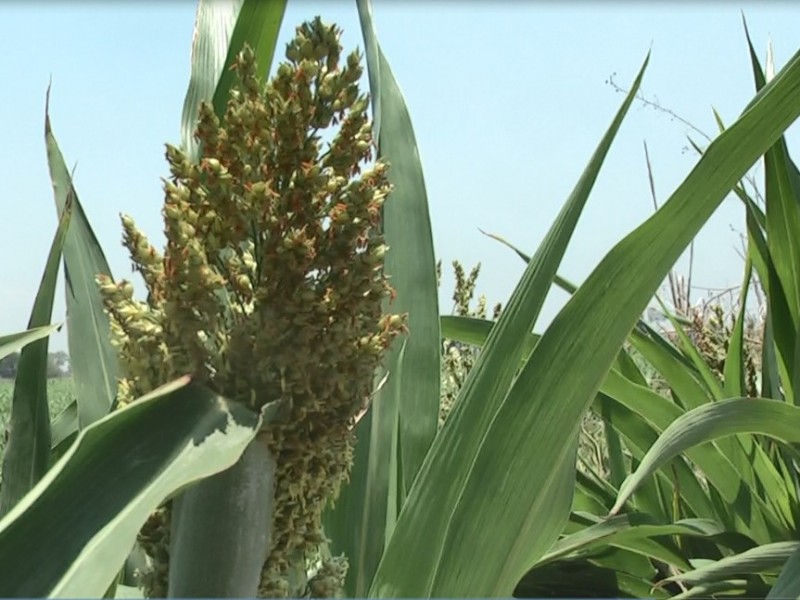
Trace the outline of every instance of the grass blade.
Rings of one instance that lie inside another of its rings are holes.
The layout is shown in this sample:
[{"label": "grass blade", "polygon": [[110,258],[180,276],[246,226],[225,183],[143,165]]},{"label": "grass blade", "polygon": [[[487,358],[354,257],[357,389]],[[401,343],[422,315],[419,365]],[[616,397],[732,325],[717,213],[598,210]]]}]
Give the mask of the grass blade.
[{"label": "grass blade", "polygon": [[425,182],[411,119],[401,91],[377,40],[369,0],[358,0],[357,5],[363,33],[370,80],[379,157],[390,164],[389,179],[394,188],[390,201],[383,207],[383,231],[387,244],[391,249],[386,256],[384,268],[397,294],[390,310],[408,313],[408,326],[411,333],[404,341],[403,378],[398,377],[401,342],[396,341],[386,361],[389,378],[379,401],[384,401],[386,395],[394,395],[402,418],[400,445],[402,456],[404,495],[414,480],[438,429],[441,357],[438,294],[435,270],[436,265]]},{"label": "grass blade", "polygon": [[747,257],[745,267],[745,274],[739,298],[739,309],[730,338],[729,345],[724,364],[724,391],[726,397],[738,397],[747,395],[748,383],[745,379],[746,373],[746,361],[744,339],[744,324],[747,316],[746,311],[746,302],[749,291],[752,274],[752,263]]},{"label": "grass blade", "polygon": [[[530,256],[525,253],[499,235],[488,233],[480,229],[479,229],[483,234],[499,242],[512,250],[526,263],[530,261]],[[557,274],[554,278],[554,283],[563,290],[570,294],[574,293],[577,288],[577,286]]]},{"label": "grass blade", "polygon": [[68,200],[73,204],[71,222],[64,241],[63,252],[65,274],[68,340],[70,363],[78,402],[80,427],[84,428],[107,414],[116,394],[117,356],[111,344],[109,320],[104,310],[95,276],[103,274],[111,278],[111,272],[104,255],[80,202],[52,129],[49,113],[49,93],[48,89],[45,122],[45,138],[48,162],[59,219],[64,214]]},{"label": "grass blade", "polygon": [[718,376],[713,372],[711,368],[687,334],[683,329],[680,324],[661,302],[663,313],[672,325],[678,341],[682,353],[692,364],[695,372],[699,375],[702,382],[713,399],[721,399],[725,397],[723,385]]},{"label": "grass blade", "polygon": [[71,449],[0,522],[0,594],[4,597],[101,597],[119,572],[135,541],[137,533],[152,511],[178,489],[234,465],[261,425],[259,417],[242,406],[229,402],[185,378],[160,389],[84,429]]},{"label": "grass blade", "polygon": [[557,542],[548,553],[543,556],[537,566],[568,556],[576,551],[586,551],[597,545],[619,542],[624,540],[628,542],[641,538],[679,535],[709,537],[723,532],[722,526],[712,520],[694,519],[668,524],[660,523],[648,514],[630,513],[615,516],[585,528],[573,534],[564,537]]},{"label": "grass blade", "polygon": [[[657,431],[635,411],[616,401],[610,395],[598,394],[599,405],[606,419],[606,427],[612,429],[625,439],[626,445],[636,464],[640,462],[646,451],[658,438]],[[687,514],[703,518],[717,517],[705,492],[696,475],[685,461],[676,460],[670,465],[671,471],[659,471],[655,476],[669,489],[674,490],[676,486],[675,476],[680,493],[680,510],[688,510]],[[639,510],[644,503],[638,491],[631,498],[626,508]],[[605,511],[593,514],[606,514],[614,504],[619,486],[613,490],[613,498],[605,504]],[[661,508],[660,515],[667,520],[675,519],[670,506],[668,510]]]},{"label": "grass blade", "polygon": [[800,598],[800,547],[798,547],[789,557],[784,565],[778,578],[771,590],[767,596],[767,600],[774,600],[795,599]]},{"label": "grass blade", "polygon": [[706,584],[745,574],[755,574],[776,569],[785,564],[788,558],[800,548],[800,542],[790,541],[762,545],[738,554],[725,557],[711,564],[667,578],[663,582],[678,581],[692,585]]},{"label": "grass blade", "polygon": [[[764,487],[774,490],[775,494],[766,496],[766,501],[777,501],[776,505],[783,505],[787,495],[783,482],[763,450],[751,437],[739,436],[718,440],[716,444],[720,451],[736,469],[738,476],[727,478],[728,485],[733,487],[754,490]],[[704,384],[710,395],[708,401],[720,400],[726,397],[724,387],[688,336],[672,318],[672,316],[665,312],[672,321],[684,354]],[[752,521],[747,528],[749,534],[759,541],[767,541],[771,537],[766,523],[776,524],[775,514],[765,503],[765,498],[757,494],[737,506],[733,504],[747,524],[747,515],[751,513],[750,503],[754,498],[763,508],[752,515]],[[707,475],[719,481],[726,479],[719,470],[704,468]],[[679,394],[687,406],[697,406],[697,400],[691,396]],[[696,399],[702,399],[702,395],[698,394]]]},{"label": "grass blade", "polygon": [[[487,319],[452,315],[443,315],[440,319],[443,338],[479,347],[483,347],[492,330],[495,323]],[[541,336],[534,334],[529,334],[526,339],[522,354],[525,359],[534,348]]]},{"label": "grass blade", "polygon": [[[697,585],[679,594],[669,596],[674,600],[685,600],[693,598],[700,598],[704,600],[708,598],[727,597],[741,595],[743,589],[746,597],[760,597],[764,594],[759,594],[757,590],[752,589],[752,582],[744,579],[727,579],[729,580],[705,584]],[[735,592],[732,594],[725,594],[725,592]]]},{"label": "grass blade", "polygon": [[656,443],[650,449],[635,472],[624,482],[611,514],[615,514],[640,483],[668,460],[693,447],[721,437],[737,434],[761,434],[789,442],[800,442],[800,408],[777,401],[765,399],[737,398],[704,405],[685,413],[673,421],[663,432]]},{"label": "grass blade", "polygon": [[50,425],[51,435],[51,444],[54,449],[67,439],[74,435],[78,432],[78,412],[77,401],[73,401],[58,414],[52,421]]},{"label": "grass blade", "polygon": [[[20,355],[14,386],[10,419],[10,431],[2,462],[3,484],[0,490],[0,516],[5,515],[39,480],[47,471],[50,465],[51,436],[47,389],[48,338],[43,338],[23,348]],[[44,327],[50,324],[64,239],[70,222],[72,206],[68,201],[53,240],[29,322],[29,328]]]},{"label": "grass blade", "polygon": [[[477,596],[509,594],[530,565],[554,542],[569,515],[570,502],[564,503],[560,494],[561,482],[577,441],[578,417],[569,423],[552,420],[546,424],[559,439],[556,453],[532,465],[519,457],[536,456],[538,450],[529,445],[539,437],[526,429],[532,424],[524,418],[509,427],[511,439],[492,431],[505,406],[533,398],[530,390],[522,391],[516,382],[510,392],[529,334],[535,323],[567,245],[605,157],[640,84],[648,61],[646,59],[634,84],[557,219],[533,258],[468,376],[454,408],[437,438],[412,490],[377,573],[369,595],[386,596]],[[419,531],[427,531],[428,553],[413,552]],[[480,515],[506,514],[504,519],[479,522]],[[530,410],[516,406],[517,414]],[[521,439],[523,422],[527,439]],[[569,468],[574,479],[574,462]],[[499,475],[503,482],[491,480]],[[479,544],[482,552],[473,552]]]},{"label": "grass blade", "polygon": [[762,340],[761,397],[778,399],[782,399],[783,395],[780,389],[780,379],[778,361],[775,350],[774,336],[772,335],[773,321],[771,305],[776,303],[779,296],[770,292],[770,278],[775,269],[770,265],[771,260],[768,254],[766,240],[764,236],[765,216],[758,206],[749,197],[740,196],[745,205],[748,237],[748,258],[752,263],[758,275],[759,282],[763,287],[768,300],[766,308],[765,325]]},{"label": "grass blade", "polygon": [[386,310],[408,314],[409,336],[395,341],[384,359],[384,373],[377,373],[377,379],[388,378],[372,403],[369,412],[356,429],[358,441],[349,483],[344,486],[337,502],[325,515],[325,530],[332,541],[331,551],[348,555],[350,563],[346,584],[347,594],[358,597],[366,595],[408,489],[413,482],[438,430],[441,350],[436,266],[425,183],[410,115],[401,91],[376,38],[369,0],[358,0],[357,4],[364,41],[379,158],[389,162],[389,180],[395,188],[382,210],[383,235],[390,250],[385,257],[384,270],[396,292],[396,297]]},{"label": "grass blade", "polygon": [[45,338],[61,329],[62,324],[56,324],[29,329],[21,332],[0,336],[0,359],[4,358],[20,350],[26,346],[36,341]]},{"label": "grass blade", "polygon": [[[635,458],[641,459],[663,430],[684,412],[679,407],[650,389],[645,382],[636,383],[621,375],[616,369],[611,369],[600,386],[599,405],[596,411],[607,423],[606,431],[623,434]],[[732,464],[727,456],[710,447],[701,447],[688,451],[689,458],[707,474],[707,480],[726,500],[726,506],[733,510],[731,518],[736,519],[745,530],[758,539],[765,539],[767,533],[762,522],[758,531],[751,530],[758,523],[751,523],[752,501],[757,502],[762,510],[756,513],[761,518],[765,515],[774,523],[773,517],[764,501],[780,507],[787,494],[786,490],[772,485],[770,493],[763,498],[741,498],[742,476]],[[450,339],[482,347],[494,324],[487,320],[465,317],[449,316],[442,317],[443,335]],[[690,468],[681,460],[672,464],[677,471],[681,500],[692,510],[691,514],[710,517],[714,514],[708,499]],[[702,395],[702,389],[678,364],[672,365],[670,352],[639,332],[635,332],[634,337],[640,342],[639,346],[669,373],[685,375],[698,387],[692,388]],[[775,482],[775,477],[763,472],[771,465],[762,460],[760,449],[756,448],[758,456],[743,455],[740,448],[734,446],[735,456],[756,466],[760,485],[769,486]],[[533,348],[540,337],[529,333],[528,348]],[[637,496],[636,504],[641,511],[645,498]],[[751,440],[745,439],[749,453],[753,451]],[[663,478],[663,483],[673,486],[670,478]],[[620,354],[617,358],[622,359],[628,355]],[[695,396],[694,392],[687,392],[687,396]]]},{"label": "grass blade", "polygon": [[211,0],[199,0],[192,45],[190,81],[185,99],[181,122],[181,137],[183,146],[190,157],[195,157],[198,150],[194,136],[200,104],[204,101],[212,101],[216,115],[222,118],[236,74],[229,69],[235,57],[247,42],[254,50],[259,67],[265,78],[270,69],[287,0],[230,0],[226,2]]},{"label": "grass blade", "polygon": [[[526,567],[546,550],[551,540],[538,535],[556,517],[552,512],[530,513],[528,508],[546,493],[553,465],[560,465],[569,451],[572,437],[622,344],[676,260],[740,178],[800,114],[800,53],[796,54],[736,122],[711,144],[694,169],[658,212],[614,247],[547,328],[508,394],[488,421],[465,419],[470,402],[460,402],[447,421],[408,498],[370,593],[377,596],[481,595],[508,595]],[[428,553],[416,552],[420,530],[426,533]],[[472,374],[485,362],[492,352],[485,350]],[[489,403],[492,397],[482,393],[475,403]],[[535,463],[519,458],[535,456]],[[493,334],[504,324],[502,316]],[[500,522],[492,516],[505,514]]]},{"label": "grass blade", "polygon": [[[800,174],[788,154],[785,140],[782,136],[764,156],[766,219],[765,225],[767,242],[770,293],[768,297],[779,367],[783,376],[782,387],[787,401],[800,403],[795,396],[795,390],[800,384],[800,364],[795,355],[798,350],[800,323],[800,241],[795,233],[800,229]],[[766,86],[766,79],[755,52],[745,23],[745,32],[748,44],[756,89],[760,92]]]},{"label": "grass blade", "polygon": [[635,328],[629,338],[633,346],[664,379],[672,391],[673,397],[678,405],[687,408],[692,408],[714,400],[713,394],[699,381],[700,377],[693,363],[659,335],[652,331],[649,336]]}]

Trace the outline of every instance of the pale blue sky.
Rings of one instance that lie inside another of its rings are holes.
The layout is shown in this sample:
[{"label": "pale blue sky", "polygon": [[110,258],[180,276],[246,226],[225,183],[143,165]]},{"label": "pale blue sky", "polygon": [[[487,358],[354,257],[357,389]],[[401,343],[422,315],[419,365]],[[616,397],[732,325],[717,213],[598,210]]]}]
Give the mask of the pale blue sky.
[{"label": "pale blue sky", "polygon": [[[506,301],[524,267],[514,254],[479,233],[478,227],[502,235],[532,253],[574,185],[624,97],[606,83],[611,74],[619,85],[628,87],[650,48],[653,56],[641,90],[709,133],[715,132],[712,105],[729,124],[745,106],[754,89],[740,16],[743,10],[762,61],[771,37],[778,68],[800,47],[800,8],[790,3],[653,3],[438,2],[373,0],[378,35],[409,105],[425,170],[437,254],[446,264],[441,311],[450,312],[452,283],[448,263],[457,258],[467,266],[483,263],[479,289],[491,302]],[[120,242],[119,212],[130,213],[152,238],[160,239],[161,176],[166,174],[163,143],[178,141],[180,116],[187,83],[195,3],[187,0],[163,2],[5,2],[0,5],[0,175],[4,184],[0,223],[2,291],[1,333],[24,329],[56,222],[43,142],[44,92],[52,75],[51,113],[54,131],[69,164],[77,164],[76,187],[116,277],[130,277],[130,266]],[[582,281],[612,245],[653,212],[642,145],[648,143],[659,201],[664,201],[698,160],[686,147],[687,126],[636,102],[613,145],[560,272],[572,281]],[[694,283],[712,288],[738,285],[741,275],[737,232],[745,227],[737,201],[728,200],[698,238]],[[297,24],[318,14],[343,26],[346,50],[362,43],[354,1],[289,0],[279,52]],[[566,297],[554,292],[543,315],[549,320]],[[63,293],[60,289],[54,319],[64,319]],[[790,150],[797,139],[796,125],[789,133]],[[58,335],[53,348],[64,348],[64,335]]]}]

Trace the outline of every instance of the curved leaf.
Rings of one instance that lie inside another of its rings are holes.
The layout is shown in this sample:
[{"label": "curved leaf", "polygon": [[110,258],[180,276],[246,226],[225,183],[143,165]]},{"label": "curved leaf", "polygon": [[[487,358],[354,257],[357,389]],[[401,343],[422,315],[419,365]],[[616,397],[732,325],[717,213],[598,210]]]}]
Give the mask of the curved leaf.
[{"label": "curved leaf", "polygon": [[62,324],[51,325],[32,328],[21,332],[0,336],[0,359],[4,358],[20,350],[31,343],[44,338],[60,330]]},{"label": "curved leaf", "polygon": [[793,553],[800,549],[800,542],[791,541],[766,544],[738,554],[726,557],[707,565],[693,570],[666,578],[663,582],[678,581],[693,585],[705,584],[730,578],[737,575],[761,573],[781,567]]},{"label": "curved leaf", "polygon": [[683,414],[672,422],[663,432],[657,441],[645,456],[636,471],[627,478],[620,490],[617,501],[609,514],[615,514],[645,478],[669,460],[695,446],[729,435],[751,433],[761,434],[791,442],[800,442],[800,408],[775,400],[743,398],[726,400],[701,406]]},{"label": "curved leaf", "polygon": [[[48,338],[43,338],[23,348],[20,355],[13,390],[8,440],[3,456],[3,484],[0,490],[0,516],[6,514],[33,486],[46,472],[50,465],[51,435],[47,390]],[[51,247],[29,322],[29,328],[44,327],[50,324],[64,239],[68,228],[72,212],[72,204],[68,202],[60,221]]]},{"label": "curved leaf", "polygon": [[723,532],[722,526],[714,521],[705,519],[691,519],[669,524],[660,523],[649,515],[640,513],[631,513],[623,515],[617,515],[562,538],[544,555],[536,566],[565,557],[574,552],[586,550],[600,544],[612,545],[616,542],[624,541],[629,543],[633,540],[661,536],[684,535],[690,536],[709,537]]},{"label": "curved leaf", "polygon": [[224,2],[213,0],[199,0],[192,44],[190,81],[185,99],[181,122],[181,137],[183,147],[191,157],[195,157],[198,149],[194,136],[200,104],[204,101],[212,101],[216,115],[223,117],[235,75],[229,68],[238,54],[246,43],[254,50],[257,63],[264,76],[268,73],[273,59],[278,36],[286,5],[286,0],[228,0]]},{"label": "curved leaf", "polygon": [[[601,167],[641,81],[649,59],[645,60],[633,85],[556,220],[531,261],[466,380],[454,408],[437,438],[408,497],[369,594],[383,596],[474,596],[510,594],[528,567],[540,557],[556,539],[569,516],[570,501],[565,503],[561,488],[565,471],[576,446],[578,419],[550,418],[538,421],[535,394],[519,385],[525,370],[531,367],[530,358],[518,378],[519,362],[569,241]],[[497,430],[499,416],[514,404],[515,422]],[[426,531],[428,553],[416,552],[419,531]],[[547,440],[549,457],[542,458],[540,444]],[[570,394],[553,394],[551,398],[570,398]],[[574,463],[569,467],[572,479],[575,473]],[[500,521],[489,516],[504,514]]]},{"label": "curved leaf", "polygon": [[776,600],[795,599],[800,598],[800,546],[791,554],[784,565],[778,578],[767,597],[767,600]]},{"label": "curved leaf", "polygon": [[[553,520],[561,514],[559,507],[548,507],[547,513],[527,510],[548,493],[547,487],[569,451],[581,417],[593,399],[622,344],[676,260],[740,178],[800,114],[800,53],[763,89],[736,123],[712,143],[691,173],[659,211],[613,248],[548,327],[508,393],[497,406],[490,395],[461,399],[438,437],[408,498],[369,594],[383,596],[473,595],[508,595],[526,568],[550,546]],[[487,422],[465,418],[482,403],[489,404]],[[477,380],[481,361],[492,353],[485,348],[471,376]],[[418,551],[420,531],[425,531],[427,549],[423,554]],[[528,331],[520,321],[523,336]]]},{"label": "curved leaf", "polygon": [[86,428],[64,456],[0,522],[0,597],[102,597],[118,574],[135,541],[138,532],[153,510],[179,489],[232,466],[254,437],[260,425],[260,417],[240,405],[229,402],[185,378],[161,388]]},{"label": "curved leaf", "polygon": [[72,184],[72,179],[52,130],[49,112],[49,93],[48,89],[45,120],[45,137],[48,162],[59,219],[64,214],[68,202],[72,204],[72,217],[63,247],[66,293],[68,344],[71,369],[78,403],[80,428],[84,428],[107,414],[116,395],[117,356],[111,344],[110,326],[95,278],[101,274],[111,277],[111,272],[101,248]]},{"label": "curved leaf", "polygon": [[[487,319],[453,315],[444,315],[440,317],[442,337],[454,341],[479,347],[483,347],[495,323]],[[528,334],[522,355],[526,359],[541,336],[535,334]]]},{"label": "curved leaf", "polygon": [[[752,582],[745,579],[728,579],[728,580],[696,585],[685,591],[679,594],[670,596],[673,600],[683,600],[691,598],[700,598],[704,600],[709,598],[724,597],[728,597],[728,595],[723,595],[724,592],[739,592],[730,595],[742,597],[742,590],[746,590],[745,595],[749,592]],[[763,595],[753,595],[752,597],[760,598]],[[749,594],[744,596],[746,598],[751,597]]]},{"label": "curved leaf", "polygon": [[[531,257],[499,235],[486,232],[479,228],[479,231],[485,235],[501,243],[513,251],[526,263],[530,261]],[[569,294],[573,293],[577,290],[577,286],[557,274],[554,276],[554,283],[561,289]]]}]

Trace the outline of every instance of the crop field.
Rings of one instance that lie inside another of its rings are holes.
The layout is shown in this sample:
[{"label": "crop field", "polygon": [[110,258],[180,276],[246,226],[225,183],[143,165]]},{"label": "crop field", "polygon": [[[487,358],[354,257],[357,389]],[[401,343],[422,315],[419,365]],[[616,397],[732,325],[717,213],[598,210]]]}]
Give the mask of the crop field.
[{"label": "crop field", "polygon": [[[62,410],[70,404],[74,398],[73,380],[69,377],[63,378],[54,378],[48,380],[48,399],[50,410],[51,421]],[[0,428],[4,433],[8,423],[11,409],[12,396],[13,390],[13,380],[7,379],[0,379]],[[5,448],[5,434],[0,435],[0,456]]]},{"label": "crop field", "polygon": [[[76,142],[55,135],[70,128],[46,109],[43,151],[57,215],[36,228],[36,238],[10,241],[8,277],[16,277],[22,256],[48,258],[21,268],[41,274],[27,330],[0,332],[0,377],[0,386],[0,554],[0,598],[339,598],[464,597],[800,599],[800,377],[800,190],[785,134],[800,118],[800,50],[779,69],[770,43],[763,69],[745,23],[743,76],[752,71],[753,84],[722,97],[751,102],[731,115],[713,111],[715,138],[643,93],[651,53],[632,58],[624,88],[606,80],[624,99],[607,104],[590,95],[576,95],[601,121],[580,121],[581,132],[607,125],[596,147],[573,135],[556,162],[581,175],[550,225],[551,194],[525,168],[542,165],[564,127],[539,136],[541,121],[573,123],[578,104],[526,104],[517,115],[497,90],[519,84],[512,60],[536,60],[543,50],[514,46],[512,55],[457,75],[458,56],[418,56],[455,80],[477,74],[466,90],[435,82],[438,107],[487,106],[490,129],[537,120],[523,148],[470,131],[469,161],[448,160],[454,185],[428,185],[412,117],[403,92],[413,83],[392,69],[376,33],[371,0],[357,0],[348,26],[364,43],[345,49],[344,28],[321,18],[283,23],[287,0],[198,2],[179,138],[161,146],[163,196],[137,224],[119,199],[116,233],[129,259],[112,269],[98,234],[109,229],[96,204],[82,205],[71,175]],[[679,120],[697,156],[693,167],[675,189],[649,153],[622,156],[623,175],[603,175],[624,120],[637,104]],[[498,305],[476,292],[480,261],[469,271],[453,259],[453,307],[448,315],[441,270],[457,249],[433,233],[452,228],[474,262],[480,234],[506,247],[484,282]],[[721,240],[704,245],[712,215],[739,198],[738,253]],[[34,290],[11,278],[2,291],[10,307]],[[724,288],[693,285],[696,241],[698,278],[708,266]],[[65,326],[70,353],[49,351],[57,331]],[[112,116],[129,114],[113,93],[105,98]],[[502,21],[486,50],[512,38]],[[83,69],[116,70],[105,53]],[[96,143],[102,148],[109,129],[125,134],[129,127],[98,128]],[[510,72],[508,81],[486,79],[488,70]],[[725,50],[715,21],[706,35]],[[459,114],[452,122],[464,130],[476,120]],[[147,71],[135,87],[151,93]],[[560,85],[535,94],[575,92]],[[603,247],[585,245],[603,230]],[[603,191],[601,177],[623,185]],[[460,136],[438,154],[462,147]],[[160,230],[161,249],[147,239]],[[65,44],[49,44],[74,58]]]}]

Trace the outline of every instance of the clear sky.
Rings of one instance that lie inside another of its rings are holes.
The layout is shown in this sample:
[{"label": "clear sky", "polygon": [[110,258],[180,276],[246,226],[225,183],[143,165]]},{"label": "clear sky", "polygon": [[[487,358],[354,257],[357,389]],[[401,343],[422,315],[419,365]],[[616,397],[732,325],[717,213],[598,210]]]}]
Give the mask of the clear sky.
[{"label": "clear sky", "polygon": [[[653,55],[641,90],[711,135],[715,132],[712,106],[731,124],[753,94],[753,84],[740,14],[743,10],[762,61],[771,38],[778,69],[800,48],[800,5],[784,3],[484,2],[373,0],[379,38],[409,104],[425,171],[437,254],[446,264],[441,309],[449,313],[452,278],[448,263],[458,258],[467,268],[482,262],[479,290],[492,302],[507,300],[524,268],[518,256],[478,232],[478,227],[503,236],[532,253],[563,204],[624,97],[608,83],[609,77],[627,89],[650,48]],[[161,177],[167,173],[162,144],[179,142],[179,122],[189,74],[189,54],[196,3],[189,0],[150,2],[18,2],[0,2],[0,173],[3,183],[0,228],[1,333],[24,330],[56,223],[43,139],[45,89],[52,76],[51,116],[55,133],[69,164],[77,164],[75,185],[116,277],[130,277],[130,264],[120,242],[119,212],[130,213],[153,240],[160,240]],[[559,273],[577,283],[583,280],[612,245],[653,212],[642,145],[648,144],[659,202],[664,202],[697,161],[685,142],[690,127],[638,102],[632,108],[610,152]],[[696,246],[694,284],[707,287],[736,286],[741,280],[742,262],[737,252],[744,221],[738,203],[728,199],[701,234]],[[344,28],[344,48],[363,47],[354,1],[289,0],[279,52],[297,24],[318,14]],[[550,319],[566,297],[553,292],[542,317]],[[64,319],[63,289],[59,291],[54,320]],[[60,333],[51,347],[63,349],[66,339]],[[797,126],[788,135],[791,150],[797,142]]]}]

